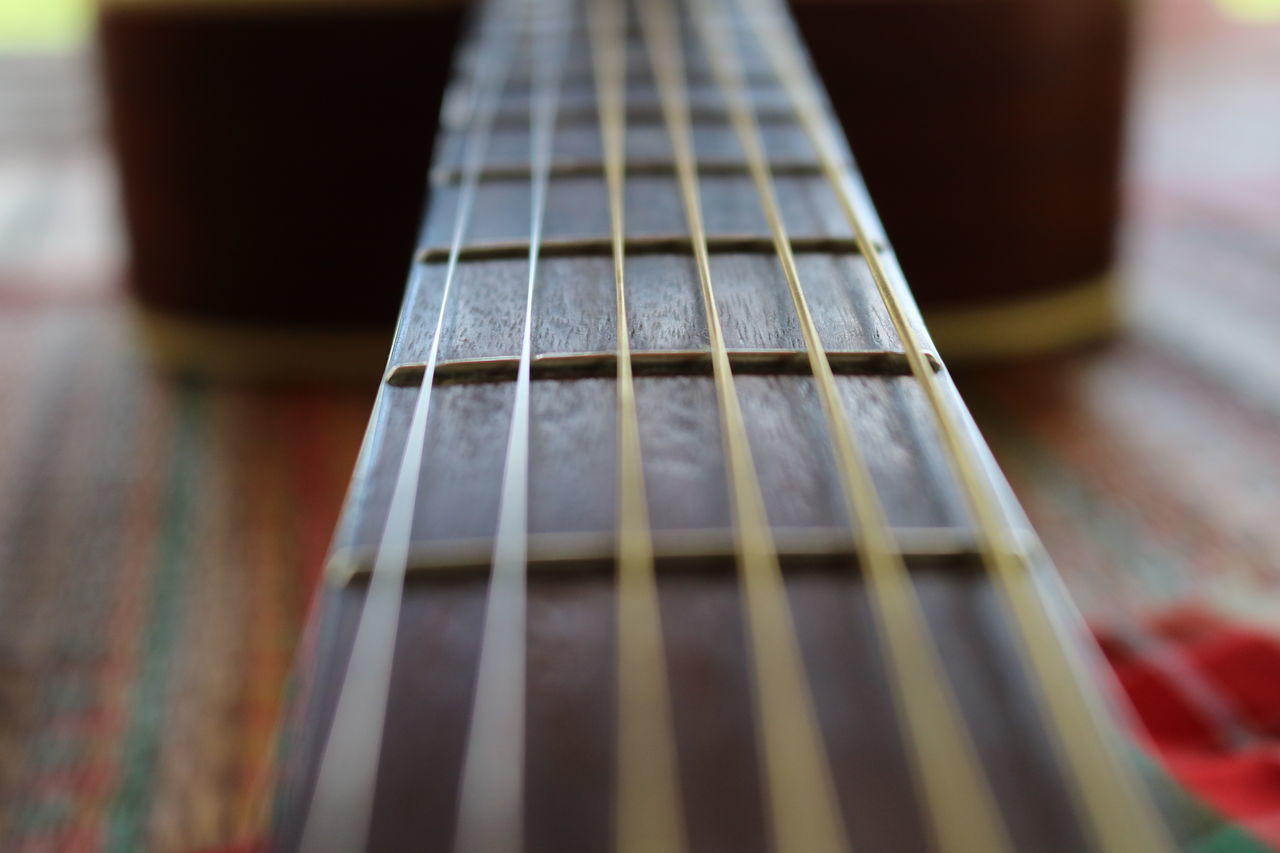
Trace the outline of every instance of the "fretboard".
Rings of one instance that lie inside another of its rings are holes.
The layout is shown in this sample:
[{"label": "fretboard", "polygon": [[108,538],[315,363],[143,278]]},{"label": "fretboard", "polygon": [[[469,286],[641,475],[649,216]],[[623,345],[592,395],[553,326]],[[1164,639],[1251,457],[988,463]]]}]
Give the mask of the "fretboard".
[{"label": "fretboard", "polygon": [[622,850],[1165,850],[1168,843],[1085,671],[1052,571],[996,473],[930,341],[785,11],[770,0],[495,0],[477,14],[445,104],[427,214],[388,368],[334,549],[320,643],[279,836],[287,849]]}]

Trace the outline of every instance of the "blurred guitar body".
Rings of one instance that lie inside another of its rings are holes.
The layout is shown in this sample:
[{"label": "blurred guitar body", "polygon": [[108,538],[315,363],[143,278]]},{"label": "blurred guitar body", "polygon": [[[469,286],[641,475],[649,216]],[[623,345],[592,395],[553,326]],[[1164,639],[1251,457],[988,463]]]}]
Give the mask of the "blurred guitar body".
[{"label": "blurred guitar body", "polygon": [[128,278],[144,346],[158,364],[173,371],[242,379],[376,378],[403,290],[403,276],[425,197],[427,170],[444,86],[463,10],[455,3],[378,0],[359,2],[292,0],[105,0],[99,7],[98,38],[107,102],[108,131],[118,166],[130,254]]},{"label": "blurred guitar body", "polygon": [[[98,16],[110,131],[119,166],[131,251],[130,282],[146,347],[163,367],[203,374],[256,378],[377,375],[402,291],[403,269],[424,200],[437,113],[462,15],[456,4],[439,0],[237,0],[104,0]],[[956,361],[1049,351],[1106,336],[1117,324],[1112,276],[1129,10],[1116,0],[794,0],[794,15],[938,343]]]},{"label": "blurred guitar body", "polygon": [[1057,350],[1105,337],[1118,326],[1114,274],[1124,116],[1133,3],[1104,0],[793,0],[796,19],[916,296],[945,355],[954,361],[1014,357]]}]

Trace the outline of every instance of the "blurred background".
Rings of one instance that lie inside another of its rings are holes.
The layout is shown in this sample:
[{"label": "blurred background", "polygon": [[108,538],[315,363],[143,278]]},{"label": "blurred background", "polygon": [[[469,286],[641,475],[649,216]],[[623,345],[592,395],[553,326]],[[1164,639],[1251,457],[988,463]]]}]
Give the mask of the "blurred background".
[{"label": "blurred background", "polygon": [[[0,7],[0,848],[7,850],[214,850],[251,840],[287,672],[372,400],[373,384],[247,386],[161,376],[139,356],[125,287],[125,227],[104,126],[90,5],[76,0],[13,0]],[[1148,0],[1122,4],[1132,36],[1114,276],[1122,326],[1111,339],[1084,348],[962,369],[961,388],[1081,608],[1094,624],[1131,694],[1151,680],[1151,669],[1133,666],[1132,651],[1155,640],[1185,663],[1169,682],[1193,693],[1208,684],[1258,737],[1223,763],[1204,762],[1185,723],[1142,710],[1151,734],[1176,740],[1169,760],[1194,792],[1274,845],[1280,838],[1279,769],[1265,756],[1280,733],[1280,652],[1270,638],[1280,627],[1280,47],[1280,0]]]}]

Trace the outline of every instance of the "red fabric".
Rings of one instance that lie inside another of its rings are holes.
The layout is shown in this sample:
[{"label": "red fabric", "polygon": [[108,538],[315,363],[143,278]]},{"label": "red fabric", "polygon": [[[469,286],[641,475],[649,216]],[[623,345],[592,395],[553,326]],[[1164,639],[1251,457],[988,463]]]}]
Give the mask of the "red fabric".
[{"label": "red fabric", "polygon": [[1242,824],[1268,845],[1280,850],[1280,641],[1267,633],[1230,622],[1200,609],[1181,609],[1155,618],[1142,635],[1101,629],[1097,631],[1101,645],[1167,770],[1185,787],[1226,816]]}]

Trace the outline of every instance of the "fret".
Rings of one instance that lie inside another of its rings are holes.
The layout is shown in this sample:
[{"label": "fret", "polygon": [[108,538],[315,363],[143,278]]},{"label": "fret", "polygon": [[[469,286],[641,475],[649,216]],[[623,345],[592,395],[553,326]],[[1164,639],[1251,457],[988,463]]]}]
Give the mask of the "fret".
[{"label": "fret", "polygon": [[[628,256],[659,255],[693,255],[692,242],[686,235],[646,235],[623,238]],[[543,257],[562,258],[582,258],[606,255],[611,252],[611,240],[604,238],[562,238],[542,240],[540,253]],[[529,244],[518,240],[469,244],[459,249],[459,259],[463,262],[505,260],[523,257],[528,254]],[[707,251],[711,254],[772,254],[775,248],[768,238],[732,235],[707,237]],[[831,255],[860,253],[861,247],[851,238],[829,237],[797,237],[790,240],[793,252]],[[451,250],[441,245],[420,250],[414,259],[419,263],[441,263],[448,260]]]},{"label": "fret", "polygon": [[[528,561],[530,574],[565,575],[592,573],[606,576],[614,572],[617,547],[614,531],[530,534]],[[982,573],[979,545],[971,530],[961,527],[897,527],[890,530],[906,566],[917,573],[940,568],[963,576]],[[774,527],[778,556],[787,572],[861,570],[858,541],[845,527]],[[732,573],[732,535],[721,529],[656,530],[653,535],[653,559],[659,573],[703,572]],[[487,574],[493,547],[491,538],[422,540],[411,550],[406,572],[410,582],[425,583],[438,578]],[[367,583],[372,567],[373,549],[366,545],[335,549],[325,564],[326,581],[337,586]],[[1035,537],[1029,529],[1018,534],[1029,550]]]},{"label": "fret", "polygon": [[[694,104],[691,110],[691,121],[697,124],[719,125],[727,121],[727,113],[722,105],[716,103]],[[758,118],[765,125],[794,126],[795,120],[793,109],[779,99],[779,103],[762,110]],[[593,103],[569,107],[559,119],[561,126],[590,125],[597,120],[595,107]],[[657,124],[661,118],[661,109],[655,104],[640,103],[628,108],[628,121],[638,124]],[[496,126],[502,130],[523,127],[522,117],[525,111],[519,105],[499,114],[496,120]],[[445,125],[457,129],[446,120]]]},{"label": "fret", "polygon": [[[595,90],[591,88],[575,90],[562,94],[563,103],[557,121],[562,126],[598,121]],[[691,112],[695,122],[713,123],[727,117],[726,105],[722,95],[714,85],[691,88],[687,93]],[[786,94],[775,86],[762,85],[755,88],[752,97],[760,112],[772,123],[795,121],[794,109]],[[641,124],[662,122],[657,94],[650,85],[637,85],[629,95],[625,109],[628,121]],[[527,115],[533,94],[509,91],[503,98],[496,120],[497,127],[521,126],[519,118]]]},{"label": "fret", "polygon": [[[561,95],[563,101],[562,108],[580,108],[596,104],[599,95],[595,78],[589,75],[579,80],[567,80]],[[656,104],[657,94],[653,78],[646,64],[634,70],[626,85],[624,111],[636,100],[642,103]],[[691,107],[706,102],[723,105],[724,101],[711,69],[707,69],[705,78],[691,80],[687,87]],[[747,81],[746,85],[761,102],[776,106],[789,105],[786,94],[779,86],[776,77],[770,73],[767,77]],[[528,79],[512,78],[504,89],[500,113],[521,106],[527,107],[533,93],[532,81]],[[768,71],[767,64],[762,70]]]},{"label": "fret", "polygon": [[[553,163],[551,169],[551,178],[578,177],[598,177],[604,169],[602,162],[588,160]],[[492,166],[480,173],[479,181],[521,181],[530,179],[528,166],[514,165]],[[672,161],[652,160],[636,160],[628,163],[628,174],[639,175],[674,175],[676,167]],[[747,164],[733,161],[701,159],[699,173],[707,175],[746,175],[748,168]],[[815,161],[781,161],[770,164],[773,174],[811,176],[821,174],[821,166]],[[463,179],[462,169],[434,170],[431,175],[433,184],[440,186],[459,183]]]},{"label": "fret", "polygon": [[[614,351],[546,353],[532,356],[531,377],[534,381],[608,377],[616,374],[618,357]],[[647,350],[631,353],[630,361],[636,376],[687,376],[710,375],[712,367],[710,350]],[[446,360],[436,364],[434,386],[515,380],[518,372],[519,358],[493,356],[466,360]],[[726,354],[734,374],[808,376],[811,370],[806,352],[799,350],[755,350],[729,349]],[[905,376],[910,374],[910,366],[903,353],[889,350],[828,351],[826,355],[834,374],[840,376]],[[385,383],[399,387],[419,386],[425,371],[425,363],[396,363],[386,372]],[[941,364],[931,352],[927,357],[935,370],[941,369]]]},{"label": "fret", "polygon": [[[628,79],[628,92],[640,91],[642,86],[652,86],[647,55],[643,55],[643,45],[632,43],[623,50],[623,59],[627,63]],[[581,55],[569,58],[563,79],[566,91],[594,89],[595,78],[587,60]],[[700,54],[689,57],[692,64],[686,65],[690,90],[708,86],[714,82],[711,72]],[[762,57],[745,75],[749,85],[768,86],[776,83],[776,76]],[[508,93],[528,92],[530,84],[528,78],[512,79],[507,89]]]}]

